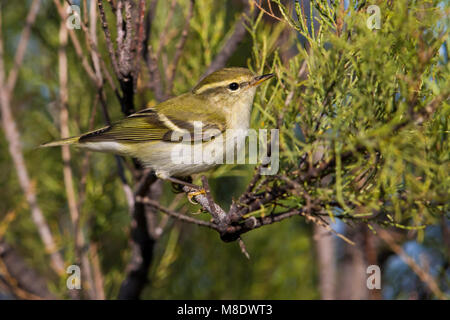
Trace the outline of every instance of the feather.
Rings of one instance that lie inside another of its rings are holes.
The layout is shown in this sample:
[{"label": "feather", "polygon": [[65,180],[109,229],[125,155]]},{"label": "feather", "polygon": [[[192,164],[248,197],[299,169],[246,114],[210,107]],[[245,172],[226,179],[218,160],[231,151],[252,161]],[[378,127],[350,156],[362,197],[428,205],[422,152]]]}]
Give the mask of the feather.
[{"label": "feather", "polygon": [[45,147],[53,147],[57,146],[70,145],[78,143],[79,137],[71,137],[69,138],[63,139],[43,144],[39,146],[40,148]]},{"label": "feather", "polygon": [[[144,109],[133,114],[128,117],[109,126],[80,136],[79,141],[80,144],[87,143],[114,141],[126,143],[132,143],[154,141],[179,142],[182,137],[184,141],[197,141],[209,139],[224,131],[224,126],[225,120],[221,119],[214,110],[214,108],[209,108],[207,112],[198,108],[199,103],[205,103],[199,101],[199,98],[193,98],[181,100],[183,104],[182,108],[174,108],[179,102],[180,97],[176,97],[168,100],[153,108]],[[199,131],[199,136],[193,122],[186,120],[194,118],[196,122],[203,124]],[[178,137],[179,139],[172,139],[172,137]]]}]

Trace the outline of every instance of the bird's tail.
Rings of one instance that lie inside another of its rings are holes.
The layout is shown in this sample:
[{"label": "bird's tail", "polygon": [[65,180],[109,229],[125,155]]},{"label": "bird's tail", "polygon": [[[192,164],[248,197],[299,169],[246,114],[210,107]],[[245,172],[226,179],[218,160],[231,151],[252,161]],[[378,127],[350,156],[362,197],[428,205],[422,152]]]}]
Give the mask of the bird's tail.
[{"label": "bird's tail", "polygon": [[72,137],[55,141],[54,141],[40,145],[39,147],[41,148],[46,147],[51,147],[67,145],[73,145],[78,143],[80,137],[78,136],[74,137]]}]

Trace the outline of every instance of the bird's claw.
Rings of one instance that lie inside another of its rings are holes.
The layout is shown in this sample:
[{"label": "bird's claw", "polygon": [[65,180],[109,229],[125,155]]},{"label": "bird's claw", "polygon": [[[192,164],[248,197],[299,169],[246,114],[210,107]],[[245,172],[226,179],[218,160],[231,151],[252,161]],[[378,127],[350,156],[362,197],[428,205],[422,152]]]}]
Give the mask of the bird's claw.
[{"label": "bird's claw", "polygon": [[194,197],[202,194],[206,194],[206,192],[203,188],[197,191],[190,192],[187,194],[188,200],[191,203],[195,205],[198,204],[198,203],[192,200],[193,198]]}]

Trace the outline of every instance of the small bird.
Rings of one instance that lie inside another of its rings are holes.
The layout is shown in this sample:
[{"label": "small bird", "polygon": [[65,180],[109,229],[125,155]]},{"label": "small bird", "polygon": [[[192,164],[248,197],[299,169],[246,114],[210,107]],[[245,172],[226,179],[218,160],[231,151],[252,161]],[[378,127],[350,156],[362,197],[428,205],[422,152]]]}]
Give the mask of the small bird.
[{"label": "small bird", "polygon": [[[251,109],[257,86],[266,80],[271,78],[275,74],[256,75],[248,69],[235,67],[221,69],[212,73],[199,82],[191,91],[165,101],[155,106],[138,111],[124,119],[97,130],[73,137],[44,144],[40,147],[50,147],[66,145],[71,145],[93,151],[105,152],[137,158],[145,167],[153,169],[157,177],[174,182],[181,183],[176,177],[185,177],[197,173],[206,171],[220,163],[220,157],[224,156],[223,152],[216,152],[214,161],[187,164],[174,161],[175,148],[182,143],[196,144],[207,150],[213,148],[220,150],[215,144],[220,143],[222,148],[224,139],[232,139],[237,134],[244,134],[249,127]],[[196,125],[200,122],[203,134],[198,135]],[[191,137],[180,142],[180,137],[187,137]],[[206,132],[212,133],[207,136]]]}]

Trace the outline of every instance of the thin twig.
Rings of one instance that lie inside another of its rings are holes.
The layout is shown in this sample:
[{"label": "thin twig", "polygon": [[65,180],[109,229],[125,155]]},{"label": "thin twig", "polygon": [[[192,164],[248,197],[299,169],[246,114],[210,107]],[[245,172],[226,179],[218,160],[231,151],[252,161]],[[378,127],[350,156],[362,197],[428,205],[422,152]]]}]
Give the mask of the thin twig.
[{"label": "thin twig", "polygon": [[216,224],[219,225],[223,224],[223,220],[221,218],[220,214],[216,208],[216,207],[212,198],[209,185],[206,177],[202,176],[201,178],[203,187],[209,207],[210,208],[211,208],[210,212]]},{"label": "thin twig", "polygon": [[36,192],[29,177],[22,150],[21,137],[12,113],[10,97],[6,85],[5,76],[3,42],[1,14],[2,16],[1,5],[0,7],[0,92],[1,118],[10,154],[18,175],[19,183],[25,195],[26,200],[30,207],[32,219],[38,230],[40,236],[46,248],[46,252],[50,254],[52,268],[61,276],[64,272],[64,261],[61,255],[58,251],[54,238],[43,214],[37,201]]},{"label": "thin twig", "polygon": [[154,172],[150,169],[146,169],[142,174],[142,176],[138,183],[136,184],[135,189],[135,193],[134,191],[135,196],[143,195],[150,185],[155,179],[155,177]]},{"label": "thin twig", "polygon": [[428,287],[433,293],[436,297],[442,300],[447,300],[448,298],[441,290],[433,277],[421,267],[405,252],[401,246],[397,244],[391,235],[386,231],[380,228],[377,228],[377,233],[381,239],[383,239],[386,243],[397,255],[401,257],[404,261],[417,275]]},{"label": "thin twig", "polygon": [[155,14],[156,8],[158,1],[159,0],[152,0],[149,7],[148,11],[145,17],[144,24],[144,29],[145,33],[143,41],[143,49],[142,53],[144,58],[144,60],[146,60],[148,47],[151,34],[151,29],[153,21]]},{"label": "thin twig", "polygon": [[[86,57],[83,53],[83,51],[80,43],[73,29],[69,29],[69,35],[70,37],[76,53],[77,55],[81,60],[82,61],[82,65],[88,75],[93,82],[96,83],[97,79],[95,74]],[[63,21],[66,21],[67,17],[67,14],[58,0],[53,0],[54,3],[60,16]]]},{"label": "thin twig", "polygon": [[210,213],[213,217],[216,216],[217,220],[221,222],[219,226],[223,227],[229,223],[229,219],[227,214],[219,205],[214,202],[210,203],[206,195],[198,192],[198,189],[187,186],[183,186],[183,191],[188,194],[195,194],[193,197],[197,203],[201,205],[203,209]]},{"label": "thin twig", "polygon": [[33,0],[29,11],[27,15],[26,21],[16,51],[13,66],[9,73],[7,83],[7,88],[6,90],[8,95],[11,95],[16,83],[17,78],[20,67],[23,61],[31,31],[31,27],[32,27],[36,19],[39,10],[40,4],[40,0]]},{"label": "thin twig", "polygon": [[135,92],[137,88],[137,80],[139,75],[141,63],[140,63],[142,56],[143,49],[145,36],[145,20],[144,22],[145,14],[145,0],[139,0],[138,18],[137,27],[136,26],[137,34],[135,46],[137,48],[137,52],[135,58],[133,74],[134,84],[133,84]]},{"label": "thin twig", "polygon": [[177,219],[182,221],[198,225],[203,226],[216,230],[218,230],[218,226],[214,223],[209,222],[193,218],[179,213],[164,207],[159,204],[159,202],[148,198],[149,197],[142,197],[138,196],[135,201],[149,205],[159,210],[164,213]]},{"label": "thin twig", "polygon": [[57,299],[48,289],[47,284],[47,280],[34,269],[30,268],[30,267],[24,258],[17,250],[4,240],[0,239],[0,267],[2,275],[0,279],[7,280],[9,284],[14,286],[14,288],[23,289],[23,291],[13,292],[22,299]]},{"label": "thin twig", "polygon": [[102,0],[97,0],[99,11],[100,19],[101,17],[102,26],[105,36],[107,46],[111,61],[113,68],[118,79],[122,80],[123,78],[122,74],[120,73],[117,61],[116,55],[111,38],[111,36],[108,25],[102,2]]},{"label": "thin twig", "polygon": [[[89,28],[82,21],[80,22],[81,28],[85,34],[87,40],[91,55],[92,61],[94,66],[95,72],[96,77],[92,78],[91,79],[95,85],[99,88],[103,85],[103,77],[100,71],[102,69],[106,79],[119,100],[121,102],[121,97],[119,92],[114,82],[110,73],[106,67],[105,63],[99,51],[97,43],[96,26],[96,6],[94,1],[92,0],[90,10],[90,20],[91,22]],[[58,11],[60,14],[62,21],[67,19],[63,10],[63,13],[58,6]],[[78,42],[77,36],[73,33],[73,30],[69,30],[71,37],[72,41],[74,40]],[[77,55],[83,60],[85,59],[84,55],[82,51],[79,52],[76,50]],[[89,76],[91,71],[86,69],[86,66],[85,68]],[[70,5],[72,5],[70,0],[65,1]]]},{"label": "thin twig", "polygon": [[244,220],[239,224],[228,225],[225,232],[221,234],[221,239],[226,242],[235,241],[243,234],[263,226],[272,224],[292,217],[301,215],[304,212],[300,209],[293,209],[286,212],[271,215],[257,218],[252,216]]},{"label": "thin twig", "polygon": [[117,35],[116,39],[118,51],[120,52],[122,50],[124,37],[125,32],[123,26],[123,15],[122,17],[123,2],[122,0],[118,0],[116,10],[116,17]]},{"label": "thin twig", "polygon": [[[72,170],[70,163],[71,159],[70,150],[68,144],[61,149],[63,161],[63,171],[65,188],[66,192],[71,220],[73,228],[76,263],[80,263],[84,275],[83,279],[86,284],[87,292],[90,299],[95,299],[94,283],[92,277],[92,268],[86,252],[83,249],[86,245],[83,233],[80,224],[80,215],[75,193]],[[68,37],[68,29],[62,20],[59,35],[60,45],[58,58],[59,64],[60,119],[61,131],[61,137],[66,138],[70,136],[68,122],[69,122],[68,103],[68,90],[67,86],[68,80],[68,70],[66,49]],[[79,292],[74,291],[75,297],[79,299]]]},{"label": "thin twig", "polygon": [[176,0],[172,0],[169,9],[168,13],[165,19],[165,23],[163,28],[162,29],[160,34],[158,44],[159,42],[158,48],[156,54],[157,59],[160,59],[162,50],[166,44],[167,37],[167,33],[169,26],[172,21],[172,19],[175,9],[177,2]]},{"label": "thin twig", "polygon": [[241,17],[235,24],[233,33],[221,49],[205,72],[203,74],[201,78],[205,77],[212,72],[224,67],[228,60],[236,50],[240,42],[243,40],[246,33],[245,25],[245,21],[246,17],[250,12],[250,7],[247,2],[243,13]]},{"label": "thin twig", "polygon": [[153,51],[151,46],[148,46],[147,53],[145,60],[149,72],[150,78],[150,86],[153,90],[155,95],[156,100],[160,102],[166,100],[167,97],[164,92],[160,73],[158,67],[158,62],[156,57]]},{"label": "thin twig", "polygon": [[[83,206],[86,199],[86,193],[87,177],[89,170],[89,163],[91,152],[87,151],[84,155],[81,165],[81,170],[79,188],[78,204],[77,205],[79,211],[82,211]],[[98,96],[96,96],[91,112],[88,128],[88,132],[93,130],[95,117],[97,110],[98,100]]]},{"label": "thin twig", "polygon": [[190,0],[189,9],[181,35],[181,36],[176,46],[175,53],[174,57],[171,64],[167,68],[168,71],[167,76],[166,95],[170,95],[172,91],[174,83],[174,79],[175,77],[178,64],[183,52],[184,47],[186,42],[190,27],[190,22],[193,16],[194,0]]},{"label": "thin twig", "polygon": [[250,256],[246,248],[245,244],[241,238],[240,236],[238,239],[238,243],[240,247],[241,251],[247,259],[250,259]]},{"label": "thin twig", "polygon": [[256,184],[259,180],[260,180],[261,176],[260,172],[261,166],[260,164],[257,168],[256,166],[255,172],[245,191],[239,198],[237,201],[233,201],[229,212],[229,216],[234,216],[238,209],[239,204],[243,203],[247,197],[248,199],[251,194]]},{"label": "thin twig", "polygon": [[253,0],[253,2],[258,9],[259,9],[267,15],[279,21],[283,21],[284,20],[279,17],[278,17],[274,14],[270,4],[270,0],[266,1],[269,3],[269,8],[270,12],[266,10],[262,7],[261,0],[258,2],[257,0]]},{"label": "thin twig", "polygon": [[[67,29],[63,21],[61,24],[59,35],[60,44],[59,53],[59,90],[60,98],[59,96],[60,108],[60,124],[61,138],[67,138],[70,136],[69,131],[68,99],[68,91],[67,84],[68,80],[67,59],[66,51],[67,41]],[[70,164],[71,158],[69,146],[66,145],[61,148],[63,163],[64,164],[63,168],[65,188],[68,202],[70,215],[74,229],[76,251],[78,256],[77,260],[79,260],[79,256],[81,247],[79,236],[79,213],[76,202],[75,190],[74,190],[72,170]]]},{"label": "thin twig", "polygon": [[127,0],[124,7],[125,11],[125,22],[126,20],[125,28],[126,32],[122,47],[119,51],[119,69],[124,77],[125,77],[131,74],[133,70],[133,66],[132,62],[134,56],[132,52],[134,50],[133,45],[133,29],[132,2],[129,0]]},{"label": "thin twig", "polygon": [[100,260],[98,254],[98,252],[97,243],[94,242],[90,244],[89,248],[89,252],[91,257],[93,270],[93,276],[95,287],[95,289],[96,299],[101,300],[105,300],[104,283],[103,277],[101,269]]}]

